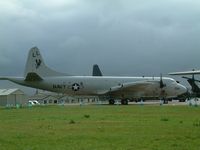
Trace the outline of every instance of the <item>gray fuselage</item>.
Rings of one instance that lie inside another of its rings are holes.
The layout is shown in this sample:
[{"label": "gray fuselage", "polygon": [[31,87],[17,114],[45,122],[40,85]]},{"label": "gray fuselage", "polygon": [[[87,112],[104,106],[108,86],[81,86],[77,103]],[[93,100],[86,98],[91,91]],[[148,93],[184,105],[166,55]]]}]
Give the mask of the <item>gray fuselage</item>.
[{"label": "gray fuselage", "polygon": [[[38,81],[25,81],[24,78],[9,78],[10,81],[23,85],[31,87],[50,91],[70,95],[94,95],[98,96],[105,95],[116,98],[130,98],[151,97],[166,97],[171,98],[176,97],[181,94],[187,91],[185,87],[178,83],[174,79],[163,77],[162,79],[165,86],[162,88],[160,88],[160,77],[114,77],[104,76],[100,77],[88,76],[55,76],[53,77],[46,77],[42,79],[44,80]],[[127,88],[125,87],[126,83],[130,85],[130,84],[134,84],[132,86]],[[114,88],[117,88],[116,93]]]}]

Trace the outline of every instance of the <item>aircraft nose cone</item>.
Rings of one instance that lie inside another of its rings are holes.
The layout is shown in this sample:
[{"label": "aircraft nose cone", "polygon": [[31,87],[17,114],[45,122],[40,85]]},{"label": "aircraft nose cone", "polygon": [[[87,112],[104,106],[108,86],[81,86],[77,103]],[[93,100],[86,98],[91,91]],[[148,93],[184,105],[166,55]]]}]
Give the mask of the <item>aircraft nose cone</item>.
[{"label": "aircraft nose cone", "polygon": [[187,88],[184,86],[180,84],[179,85],[179,89],[180,87],[179,94],[180,95],[186,93],[187,93]]}]

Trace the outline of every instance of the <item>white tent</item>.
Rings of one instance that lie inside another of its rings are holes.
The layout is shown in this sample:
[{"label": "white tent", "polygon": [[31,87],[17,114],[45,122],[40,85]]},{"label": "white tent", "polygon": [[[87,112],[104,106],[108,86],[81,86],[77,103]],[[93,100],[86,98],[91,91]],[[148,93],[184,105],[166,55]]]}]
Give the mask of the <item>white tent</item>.
[{"label": "white tent", "polygon": [[12,106],[16,106],[17,104],[22,105],[24,105],[26,102],[27,97],[21,90],[17,89],[0,89],[0,106],[5,106],[9,105]]}]

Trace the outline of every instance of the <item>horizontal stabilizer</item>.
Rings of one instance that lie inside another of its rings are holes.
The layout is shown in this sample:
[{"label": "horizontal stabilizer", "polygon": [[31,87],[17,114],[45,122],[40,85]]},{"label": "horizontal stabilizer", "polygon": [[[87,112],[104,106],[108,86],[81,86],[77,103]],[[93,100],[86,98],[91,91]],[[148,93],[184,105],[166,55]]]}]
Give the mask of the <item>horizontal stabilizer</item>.
[{"label": "horizontal stabilizer", "polygon": [[31,73],[28,73],[25,79],[25,81],[41,81],[42,79],[39,75],[33,72],[29,72]]}]

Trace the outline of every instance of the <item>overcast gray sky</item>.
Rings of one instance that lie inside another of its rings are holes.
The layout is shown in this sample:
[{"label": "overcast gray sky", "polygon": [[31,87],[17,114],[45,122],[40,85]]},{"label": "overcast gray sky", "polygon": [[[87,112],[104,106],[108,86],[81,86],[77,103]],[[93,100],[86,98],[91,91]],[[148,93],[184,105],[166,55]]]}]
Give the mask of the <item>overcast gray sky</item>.
[{"label": "overcast gray sky", "polygon": [[[25,64],[27,57],[28,51],[31,47],[36,46],[40,49],[46,64],[55,70],[77,75],[91,75],[93,64],[99,64],[104,75],[147,76],[158,76],[162,72],[165,76],[169,72],[190,70],[193,68],[200,68],[199,62],[200,50],[200,0],[136,0],[27,0],[0,0],[0,76],[6,75],[23,76]],[[11,86],[18,87],[6,81],[0,81],[0,88],[6,88]]]}]

